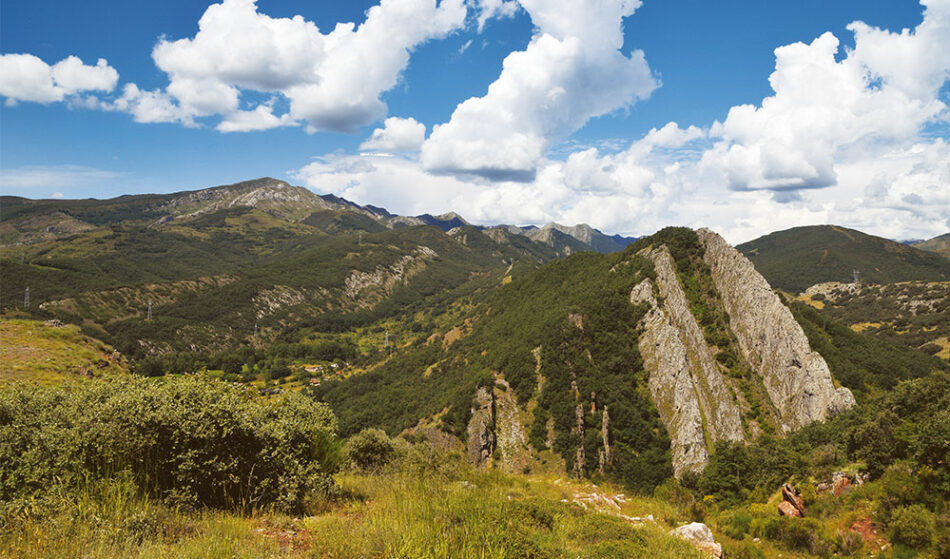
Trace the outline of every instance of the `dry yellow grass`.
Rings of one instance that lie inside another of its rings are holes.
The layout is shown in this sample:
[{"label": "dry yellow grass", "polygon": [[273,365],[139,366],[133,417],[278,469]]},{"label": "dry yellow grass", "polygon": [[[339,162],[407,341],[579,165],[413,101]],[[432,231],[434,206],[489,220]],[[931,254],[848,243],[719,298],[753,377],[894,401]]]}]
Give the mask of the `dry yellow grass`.
[{"label": "dry yellow grass", "polygon": [[33,320],[13,319],[0,319],[0,383],[22,380],[44,384],[56,383],[66,379],[75,379],[128,373],[129,369],[126,360],[109,346],[100,341],[85,335],[74,325],[59,326]]}]

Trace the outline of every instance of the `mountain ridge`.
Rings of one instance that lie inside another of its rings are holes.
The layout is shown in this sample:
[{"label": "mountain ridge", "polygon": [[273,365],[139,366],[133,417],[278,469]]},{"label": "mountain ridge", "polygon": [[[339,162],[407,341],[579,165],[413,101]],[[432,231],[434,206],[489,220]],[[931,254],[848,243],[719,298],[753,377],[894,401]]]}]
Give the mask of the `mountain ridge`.
[{"label": "mountain ridge", "polygon": [[[388,228],[431,224],[445,231],[458,227],[474,227],[481,230],[503,228],[560,250],[592,250],[603,252],[618,250],[633,240],[616,235],[608,236],[585,224],[567,227],[551,222],[542,228],[501,225],[485,226],[473,225],[454,212],[437,215],[400,216],[378,206],[360,205],[332,194],[320,195],[306,189],[268,176],[227,185],[162,194],[125,195],[107,200],[36,200],[6,196],[0,198],[0,206],[6,207],[7,211],[0,210],[0,243],[7,244],[56,237],[58,232],[69,234],[77,229],[101,225],[102,217],[88,224],[81,216],[95,213],[96,209],[122,207],[130,211],[130,217],[149,221],[150,225],[160,227],[173,222],[192,219],[221,210],[239,207],[252,207],[293,222],[301,222],[313,213],[323,211],[348,212],[370,218]],[[16,235],[16,226],[9,223],[21,214],[44,215],[43,209],[47,215],[60,211],[63,215],[56,219],[47,218],[35,227],[27,227],[24,235]],[[566,242],[536,232],[554,228],[578,243]]]},{"label": "mountain ridge", "polygon": [[835,225],[800,227],[774,232],[749,242],[739,244],[736,248],[751,260],[758,270],[775,287],[800,294],[813,285],[829,282],[853,282],[856,271],[860,281],[872,283],[888,283],[911,280],[938,281],[950,281],[950,259],[935,253],[928,252],[894,241]]}]

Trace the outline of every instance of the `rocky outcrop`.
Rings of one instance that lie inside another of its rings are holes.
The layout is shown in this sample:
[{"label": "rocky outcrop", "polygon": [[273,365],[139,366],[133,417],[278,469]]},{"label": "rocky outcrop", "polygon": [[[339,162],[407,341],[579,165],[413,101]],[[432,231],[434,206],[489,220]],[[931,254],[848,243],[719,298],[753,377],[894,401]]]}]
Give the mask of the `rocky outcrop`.
[{"label": "rocky outcrop", "polygon": [[496,443],[495,432],[495,401],[493,392],[483,387],[478,389],[474,399],[474,406],[471,412],[471,417],[467,427],[467,454],[469,462],[476,466],[483,466],[489,463],[494,453]]},{"label": "rocky outcrop", "polygon": [[707,440],[744,440],[740,411],[705,341],[702,331],[690,310],[686,296],[677,278],[673,258],[665,246],[643,253],[653,260],[657,278],[656,283],[663,301],[662,308],[653,293],[653,283],[647,278],[631,292],[631,303],[647,303],[650,309],[642,320],[644,331],[639,340],[640,351],[647,371],[652,395],[671,440],[674,473],[678,476],[689,470],[699,470],[708,460]]},{"label": "rocky outcrop", "polygon": [[638,341],[645,368],[649,375],[648,382],[653,400],[658,409],[659,415],[670,436],[671,444],[672,464],[677,477],[688,471],[699,471],[708,461],[709,454],[705,442],[702,413],[695,392],[686,348],[677,330],[658,304],[653,292],[653,282],[646,278],[632,290],[631,303],[648,303],[649,309],[641,323],[643,330]]},{"label": "rocky outcrop", "polygon": [[[572,472],[576,477],[582,477],[586,467],[586,456],[584,444],[578,444]],[[580,441],[585,441],[584,405],[579,403],[575,407],[576,427],[575,431]]]},{"label": "rocky outcrop", "polygon": [[778,506],[779,514],[783,516],[796,517],[805,517],[805,512],[804,501],[797,490],[788,483],[782,485],[781,490],[783,500]]},{"label": "rocky outcrop", "polygon": [[706,229],[699,229],[698,236],[705,249],[705,261],[711,270],[713,279],[730,319],[730,325],[738,340],[743,356],[762,379],[769,396],[779,413],[783,429],[788,432],[855,405],[854,395],[846,388],[835,389],[827,364],[817,352],[812,351],[803,330],[763,277],[755,270],[751,262],[718,235]]},{"label": "rocky outcrop", "polygon": [[671,535],[678,536],[686,540],[699,549],[708,556],[719,559],[723,557],[722,546],[716,542],[711,530],[703,523],[694,522],[679,527],[671,531]]},{"label": "rocky outcrop", "polygon": [[425,246],[419,246],[410,254],[405,255],[388,267],[378,266],[372,271],[368,272],[356,270],[351,271],[344,281],[344,293],[348,298],[356,300],[361,298],[363,291],[372,288],[376,288],[386,294],[390,293],[396,284],[406,281],[413,275],[423,269],[428,262],[433,260],[439,256],[434,250]]},{"label": "rocky outcrop", "polygon": [[528,462],[530,456],[520,410],[508,383],[503,379],[497,379],[493,388],[480,388],[476,393],[471,417],[467,430],[468,439],[466,445],[469,462],[477,466],[486,466],[497,456],[499,466],[506,472],[520,472]]},{"label": "rocky outcrop", "polygon": [[601,432],[601,436],[603,448],[599,452],[599,463],[598,468],[600,473],[603,474],[605,466],[612,464],[613,455],[609,440],[609,417],[608,406],[605,405],[602,416]]}]

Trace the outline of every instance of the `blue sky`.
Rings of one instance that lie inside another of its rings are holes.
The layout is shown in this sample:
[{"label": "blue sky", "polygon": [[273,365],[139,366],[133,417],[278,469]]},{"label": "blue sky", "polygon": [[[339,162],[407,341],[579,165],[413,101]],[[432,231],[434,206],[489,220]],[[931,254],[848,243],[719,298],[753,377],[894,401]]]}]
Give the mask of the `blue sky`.
[{"label": "blue sky", "polygon": [[[0,6],[0,98],[0,185],[4,194],[32,197],[109,197],[127,193],[177,191],[272,176],[402,213],[457,211],[476,223],[587,222],[609,232],[643,234],[667,224],[714,227],[735,242],[793,225],[834,222],[897,238],[928,237],[950,230],[950,149],[947,144],[950,7],[947,0],[930,0],[926,6],[903,0],[766,2],[756,1],[602,0],[389,0],[382,2],[227,1],[223,3],[6,0]],[[329,34],[338,23],[352,22],[369,30],[374,18],[379,32]],[[218,22],[199,31],[199,20],[211,13]],[[83,65],[56,65],[74,55]],[[284,54],[254,58],[268,49]]]}]

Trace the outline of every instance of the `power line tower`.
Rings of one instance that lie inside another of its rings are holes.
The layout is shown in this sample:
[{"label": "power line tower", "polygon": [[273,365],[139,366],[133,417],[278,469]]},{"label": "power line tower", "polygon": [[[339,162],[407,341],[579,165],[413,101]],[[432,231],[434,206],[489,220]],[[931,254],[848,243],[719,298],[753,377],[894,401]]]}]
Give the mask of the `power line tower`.
[{"label": "power line tower", "polygon": [[359,241],[358,242],[359,246],[362,246],[362,242],[363,232],[361,231],[359,231],[358,236]]},{"label": "power line tower", "polygon": [[254,326],[254,337],[257,337],[258,333],[258,323],[255,323]]},{"label": "power line tower", "polygon": [[853,271],[853,282],[855,285],[859,284],[860,278],[860,274],[859,270],[855,269]]},{"label": "power line tower", "polygon": [[146,321],[151,321],[152,319],[152,303],[150,300],[148,303],[147,317]]},{"label": "power line tower", "polygon": [[30,304],[30,288],[26,286],[25,290],[24,299],[24,303],[23,305],[24,309],[29,308]]}]

